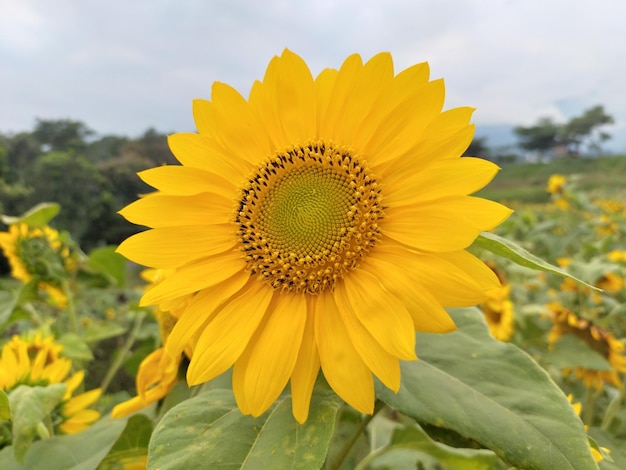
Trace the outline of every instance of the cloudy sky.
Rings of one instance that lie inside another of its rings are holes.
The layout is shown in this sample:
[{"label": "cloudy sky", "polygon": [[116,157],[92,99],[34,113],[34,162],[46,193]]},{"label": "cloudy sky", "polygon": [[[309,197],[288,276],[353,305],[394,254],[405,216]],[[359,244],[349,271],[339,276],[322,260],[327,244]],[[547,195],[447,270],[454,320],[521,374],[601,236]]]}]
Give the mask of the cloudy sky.
[{"label": "cloudy sky", "polygon": [[49,119],[68,118],[83,121],[101,134],[138,135],[151,126],[165,132],[193,130],[191,99],[209,98],[212,81],[229,82],[246,96],[254,79],[261,78],[269,59],[287,47],[303,56],[315,75],[325,67],[338,67],[346,56],[357,51],[366,59],[380,51],[391,51],[398,71],[416,62],[429,61],[433,78],[445,77],[448,107],[467,105],[478,108],[473,121],[480,125],[507,124],[530,124],[543,115],[563,120],[599,103],[618,121],[609,131],[617,135],[612,147],[626,153],[626,2],[622,0],[233,0],[54,0],[0,0],[0,133],[32,129],[36,117]]}]

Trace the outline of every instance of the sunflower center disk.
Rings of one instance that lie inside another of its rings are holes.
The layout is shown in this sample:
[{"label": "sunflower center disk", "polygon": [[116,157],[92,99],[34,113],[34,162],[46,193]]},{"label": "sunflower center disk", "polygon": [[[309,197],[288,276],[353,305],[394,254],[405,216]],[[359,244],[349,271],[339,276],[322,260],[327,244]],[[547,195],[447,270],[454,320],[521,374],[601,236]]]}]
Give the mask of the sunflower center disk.
[{"label": "sunflower center disk", "polygon": [[378,222],[382,217],[382,195],[377,183],[366,168],[346,149],[317,142],[306,146],[294,148],[276,155],[259,168],[243,190],[237,218],[239,240],[249,268],[254,274],[258,274],[276,289],[313,293],[329,288],[349,270],[358,266],[359,262],[374,245],[379,236]]}]

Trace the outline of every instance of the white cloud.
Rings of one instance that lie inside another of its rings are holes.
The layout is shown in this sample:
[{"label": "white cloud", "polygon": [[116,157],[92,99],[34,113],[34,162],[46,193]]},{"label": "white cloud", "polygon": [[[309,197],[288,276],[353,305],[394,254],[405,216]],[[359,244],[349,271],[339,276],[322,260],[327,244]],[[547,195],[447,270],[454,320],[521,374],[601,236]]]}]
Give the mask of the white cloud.
[{"label": "white cloud", "polygon": [[342,0],[293,1],[281,0],[226,0],[206,2],[198,0],[139,0],[134,2],[83,0],[29,3],[18,0],[5,0],[0,25],[0,91],[3,105],[0,111],[0,131],[29,129],[37,116],[48,118],[67,117],[83,120],[98,131],[136,134],[153,125],[165,131],[192,130],[191,99],[198,97],[210,98],[210,84],[216,80],[230,83],[246,95],[254,79],[261,79],[269,59],[287,46],[304,57],[315,74],[326,66],[337,67],[348,54],[359,51],[365,59],[382,50],[392,51],[398,70],[425,59],[431,63],[432,76],[447,79],[447,107],[466,105],[477,107],[476,123],[527,124],[544,115],[567,118],[560,104],[568,100],[584,108],[600,103],[621,122],[626,121],[626,60],[626,37],[622,24],[626,14],[626,4],[620,0],[572,1],[460,0]]}]

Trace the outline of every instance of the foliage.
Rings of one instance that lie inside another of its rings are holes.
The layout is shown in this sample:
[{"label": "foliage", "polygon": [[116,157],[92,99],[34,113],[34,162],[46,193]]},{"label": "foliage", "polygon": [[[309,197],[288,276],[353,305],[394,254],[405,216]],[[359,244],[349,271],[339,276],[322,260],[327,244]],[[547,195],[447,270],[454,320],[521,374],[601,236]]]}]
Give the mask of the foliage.
[{"label": "foliage", "polygon": [[[103,417],[81,432],[63,435],[47,424],[59,418],[57,410],[67,388],[64,383],[23,384],[0,397],[0,468],[14,469],[22,463],[29,468],[90,468],[173,468],[226,464],[233,468],[324,468],[328,469],[439,468],[461,469],[550,468],[595,469],[591,448],[605,459],[601,465],[610,469],[612,455],[622,459],[622,392],[612,383],[587,393],[585,383],[561,368],[600,367],[588,346],[563,339],[553,348],[547,338],[552,326],[546,304],[556,297],[578,313],[589,311],[589,318],[621,338],[626,325],[620,318],[619,292],[597,291],[593,285],[611,273],[621,273],[621,262],[606,258],[606,251],[614,248],[626,221],[617,202],[591,201],[567,182],[551,197],[568,200],[567,211],[551,204],[531,209],[522,207],[498,234],[483,234],[474,250],[506,272],[517,311],[514,336],[509,344],[493,339],[478,308],[450,310],[459,330],[448,335],[417,334],[416,349],[420,361],[402,363],[402,385],[398,394],[377,385],[378,402],[373,416],[362,416],[345,406],[320,377],[315,387],[308,421],[299,426],[292,416],[290,395],[286,390],[269,411],[257,418],[242,415],[233,398],[228,374],[190,391],[182,382],[165,391],[165,398],[128,418],[109,418],[111,409],[134,393],[131,380],[141,360],[157,348],[163,337],[162,320],[136,305],[140,291],[130,288],[139,282],[112,247],[97,248],[85,256],[66,233],[60,237],[67,257],[76,252],[72,271],[62,271],[58,281],[69,301],[62,306],[43,289],[35,277],[24,286],[8,282],[0,299],[0,330],[5,344],[11,334],[39,331],[52,336],[76,370],[86,370],[85,390],[99,386],[104,391],[95,408]],[[3,219],[8,223],[31,223],[45,226],[55,217],[58,206],[43,203],[19,217]],[[597,442],[589,439],[565,392],[584,402],[583,416]],[[576,237],[555,237],[553,232],[568,223],[578,222]],[[576,297],[545,289],[562,284],[575,289]],[[560,253],[573,258],[567,268],[555,266]],[[598,230],[608,230],[602,243],[597,243]]]},{"label": "foliage", "polygon": [[[600,152],[602,143],[610,138],[609,134],[599,130],[604,126],[614,122],[612,116],[608,115],[602,105],[597,105],[585,111],[582,115],[574,117],[564,124],[558,124],[548,117],[540,118],[537,124],[528,127],[520,126],[513,129],[519,140],[519,145],[524,149],[537,152],[543,157],[549,152],[562,152],[566,155],[577,156],[581,154],[582,146],[586,144],[587,150],[598,156]],[[558,150],[559,146],[564,150]]]},{"label": "foliage", "polygon": [[12,135],[0,135],[0,210],[8,215],[24,212],[40,201],[53,201],[61,204],[63,210],[53,223],[55,227],[68,231],[86,248],[107,244],[117,244],[137,230],[115,213],[135,199],[151,189],[135,176],[138,171],[163,163],[176,164],[175,160],[168,148],[166,136],[151,128],[137,139],[111,135],[99,137],[84,122],[68,120],[48,120],[38,119],[32,132],[24,132]]}]

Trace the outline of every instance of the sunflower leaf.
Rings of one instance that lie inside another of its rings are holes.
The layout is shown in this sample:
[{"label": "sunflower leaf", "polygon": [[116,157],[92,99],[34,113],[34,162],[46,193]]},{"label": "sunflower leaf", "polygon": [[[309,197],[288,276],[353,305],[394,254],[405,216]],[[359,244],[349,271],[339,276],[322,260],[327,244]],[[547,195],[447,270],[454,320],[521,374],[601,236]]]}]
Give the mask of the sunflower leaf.
[{"label": "sunflower leaf", "polygon": [[9,225],[17,223],[25,223],[34,227],[41,227],[47,225],[49,221],[59,213],[60,209],[60,205],[57,203],[49,203],[46,202],[38,204],[20,216],[15,216],[1,215],[0,219],[4,224]]},{"label": "sunflower leaf", "polygon": [[34,442],[31,446],[22,465],[16,461],[12,454],[12,446],[8,446],[0,451],[0,469],[5,470],[88,470],[100,468],[100,464],[125,428],[126,420],[105,418],[99,421],[80,433],[52,437]]},{"label": "sunflower leaf", "polygon": [[599,291],[602,290],[574,276],[561,268],[554,266],[531,253],[509,240],[489,232],[483,232],[475,239],[474,245],[478,247],[510,260],[521,266],[527,267],[536,270],[548,272],[569,278],[594,290]]},{"label": "sunflower leaf", "polygon": [[289,395],[280,397],[271,409],[259,418],[241,415],[230,389],[213,389],[181,403],[169,411],[158,424],[150,442],[148,467],[163,470],[185,468],[223,468],[248,470],[262,468],[319,469],[324,462],[341,402],[332,391],[317,389],[313,394],[309,419],[305,424],[299,426],[292,416],[291,401]]},{"label": "sunflower leaf", "polygon": [[119,287],[125,287],[126,267],[126,261],[124,257],[115,252],[116,246],[105,246],[93,250],[89,253],[87,265],[105,278],[112,285]]},{"label": "sunflower leaf", "polygon": [[562,392],[543,369],[525,353],[513,345],[499,342],[490,336],[480,311],[474,308],[453,310],[452,315],[459,330],[445,335],[418,333],[416,352],[420,360],[402,363],[402,384],[397,394],[377,383],[377,395],[388,405],[422,423],[451,431],[474,440],[493,451],[508,464],[523,469],[537,469],[584,470],[596,468],[582,423]]},{"label": "sunflower leaf", "polygon": [[4,390],[0,390],[0,422],[8,420],[12,418],[8,397]]},{"label": "sunflower leaf", "polygon": [[21,464],[31,444],[38,435],[38,429],[46,418],[61,401],[66,390],[66,384],[59,383],[50,385],[45,387],[20,385],[9,394],[9,401],[13,415],[12,419],[13,425],[13,446],[15,459]]}]

